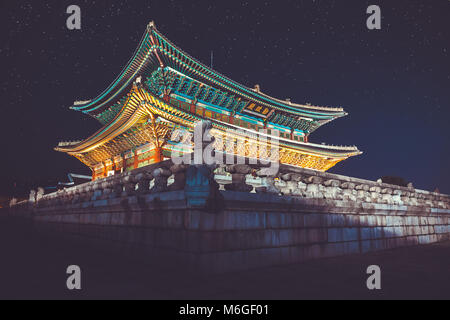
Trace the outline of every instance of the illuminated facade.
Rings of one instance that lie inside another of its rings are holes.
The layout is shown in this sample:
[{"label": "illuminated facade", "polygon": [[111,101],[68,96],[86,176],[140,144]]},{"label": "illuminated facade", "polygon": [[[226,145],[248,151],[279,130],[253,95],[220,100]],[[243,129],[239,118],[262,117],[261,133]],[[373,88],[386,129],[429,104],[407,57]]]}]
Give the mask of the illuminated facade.
[{"label": "illuminated facade", "polygon": [[[262,128],[269,136],[279,131],[279,146],[278,155],[280,162],[323,171],[327,170],[340,161],[361,153],[356,147],[341,147],[310,143],[308,139],[309,134],[325,123],[346,115],[343,109],[297,104],[271,97],[261,92],[258,85],[252,89],[244,86],[222,75],[188,55],[163,36],[151,21],[148,26],[134,55],[114,82],[101,94],[93,100],[73,103],[72,109],[80,111],[97,119],[104,126],[86,139],[81,141],[60,142],[56,150],[76,157],[92,169],[94,179],[144,166],[170,157],[173,152],[191,152],[189,148],[180,150],[180,145],[174,137],[178,131],[191,132],[198,121],[211,120],[213,128],[211,132],[216,139],[215,149],[250,157],[256,156],[252,146],[263,143],[255,137]],[[224,146],[224,141],[239,141],[231,149]]]}]

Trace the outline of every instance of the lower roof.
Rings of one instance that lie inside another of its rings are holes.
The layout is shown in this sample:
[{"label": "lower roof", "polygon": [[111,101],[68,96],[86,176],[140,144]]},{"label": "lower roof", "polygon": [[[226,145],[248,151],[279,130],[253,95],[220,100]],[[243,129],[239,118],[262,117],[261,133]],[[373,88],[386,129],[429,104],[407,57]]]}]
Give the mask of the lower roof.
[{"label": "lower roof", "polygon": [[[131,91],[128,93],[126,102],[120,111],[111,122],[104,126],[85,140],[58,146],[55,150],[68,153],[72,155],[79,156],[95,150],[107,143],[124,135],[135,126],[146,122],[151,117],[156,115],[167,121],[192,129],[197,122],[205,119],[197,115],[189,113],[182,109],[170,104],[162,99],[151,94],[140,84],[134,83]],[[319,156],[340,159],[344,159],[361,153],[356,147],[352,146],[339,147],[320,144],[308,143],[293,141],[289,139],[279,138],[279,144],[281,148],[286,148],[298,152]],[[214,119],[206,119],[211,121],[214,128],[224,132],[233,132],[236,136],[243,135],[239,132],[245,131],[245,135],[255,136],[255,140],[261,133]]]}]

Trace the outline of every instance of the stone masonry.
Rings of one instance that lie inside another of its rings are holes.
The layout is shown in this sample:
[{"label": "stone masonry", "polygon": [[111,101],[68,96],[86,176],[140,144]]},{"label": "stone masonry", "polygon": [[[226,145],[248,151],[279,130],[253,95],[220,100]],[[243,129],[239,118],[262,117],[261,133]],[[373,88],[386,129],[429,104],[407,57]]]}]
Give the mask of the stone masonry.
[{"label": "stone masonry", "polygon": [[399,247],[431,243],[450,239],[450,197],[446,195],[392,185],[283,165],[276,176],[266,177],[261,167],[247,164],[220,166],[197,165],[193,172],[187,164],[176,165],[169,160],[132,171],[87,183],[49,194],[36,196],[37,192],[31,192],[30,200],[14,204],[8,214],[25,216],[32,220],[38,229],[58,231],[60,235],[74,235],[86,241],[156,259],[191,271],[215,273],[284,264],[297,263],[310,259],[362,253]]}]

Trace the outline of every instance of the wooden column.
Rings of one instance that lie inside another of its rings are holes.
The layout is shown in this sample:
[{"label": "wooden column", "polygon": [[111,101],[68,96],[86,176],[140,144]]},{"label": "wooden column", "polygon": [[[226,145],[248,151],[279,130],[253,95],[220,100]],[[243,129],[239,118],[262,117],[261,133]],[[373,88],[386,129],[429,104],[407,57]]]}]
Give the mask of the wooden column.
[{"label": "wooden column", "polygon": [[195,104],[191,103],[190,106],[190,112],[194,114],[196,114],[196,108]]},{"label": "wooden column", "polygon": [[162,148],[161,147],[157,147],[154,149],[155,153],[153,157],[152,156],[152,161],[153,163],[157,163],[163,161],[164,156],[163,158]]},{"label": "wooden column", "polygon": [[138,164],[139,162],[137,152],[137,150],[134,150],[134,169],[138,168]]},{"label": "wooden column", "polygon": [[103,177],[106,177],[107,175],[107,169],[106,162],[102,162],[103,166],[104,166],[103,169]]},{"label": "wooden column", "polygon": [[112,170],[114,171],[114,175],[117,173],[118,169],[115,161],[115,157],[113,157],[112,160]]},{"label": "wooden column", "polygon": [[234,124],[234,117],[235,113],[233,112],[231,112],[229,117],[229,121],[227,121],[231,124]]}]

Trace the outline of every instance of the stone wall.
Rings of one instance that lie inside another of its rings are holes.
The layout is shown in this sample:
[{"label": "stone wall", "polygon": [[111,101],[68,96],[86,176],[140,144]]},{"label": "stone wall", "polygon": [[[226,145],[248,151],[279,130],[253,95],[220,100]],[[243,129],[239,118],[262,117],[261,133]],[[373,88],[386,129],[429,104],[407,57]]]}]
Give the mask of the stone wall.
[{"label": "stone wall", "polygon": [[10,207],[10,214],[27,216],[41,229],[58,231],[66,235],[73,235],[92,243],[101,243],[106,247],[122,250],[194,271],[207,272],[221,272],[283,264],[297,263],[305,260],[349,254],[357,254],[411,245],[426,244],[450,239],[450,198],[446,195],[359,179],[287,166],[281,166],[276,176],[265,176],[263,168],[251,165],[217,166],[198,166],[174,165],[170,160],[122,174],[102,179],[46,195],[35,192],[34,197]]}]

